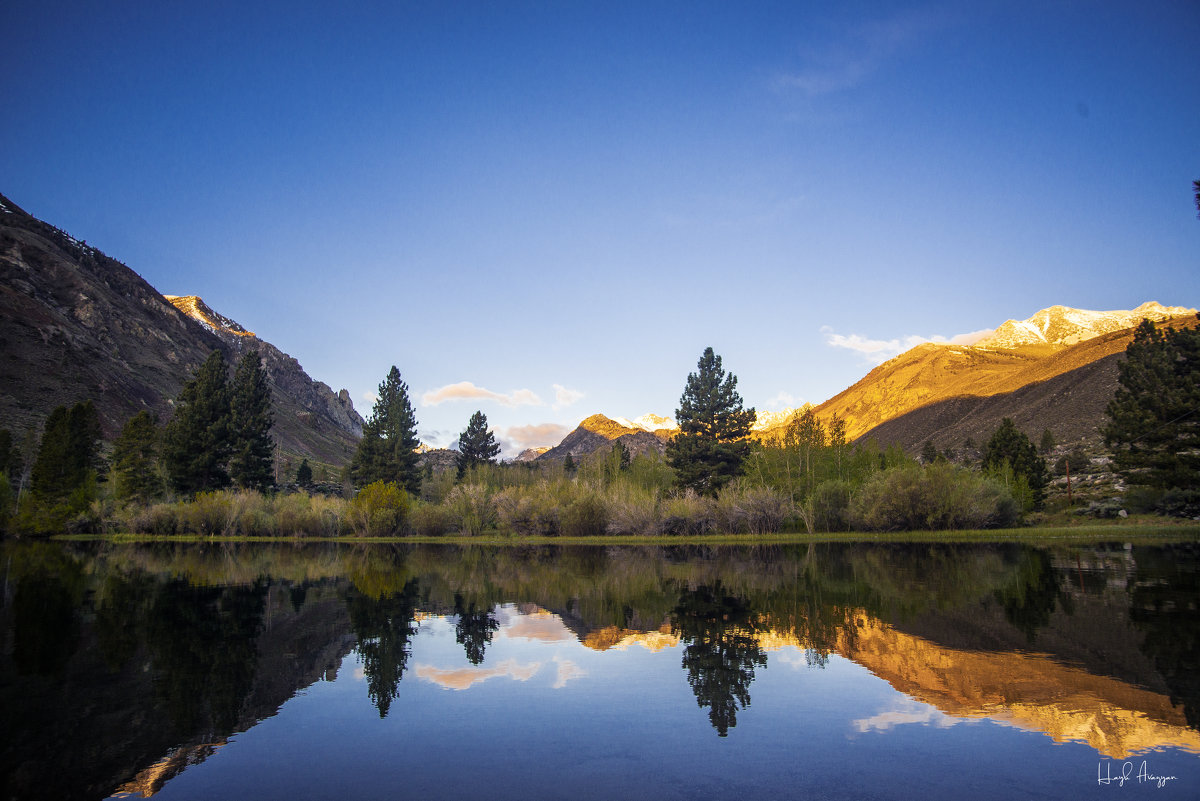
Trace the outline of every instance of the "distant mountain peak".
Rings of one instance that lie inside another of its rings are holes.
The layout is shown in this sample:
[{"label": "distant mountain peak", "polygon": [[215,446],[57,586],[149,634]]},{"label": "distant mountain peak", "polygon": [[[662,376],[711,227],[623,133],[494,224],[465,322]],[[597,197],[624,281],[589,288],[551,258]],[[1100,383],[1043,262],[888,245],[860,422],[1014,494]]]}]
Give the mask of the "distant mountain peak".
[{"label": "distant mountain peak", "polygon": [[225,333],[245,337],[255,337],[254,332],[249,331],[236,322],[216,312],[199,297],[194,295],[184,296],[164,295],[163,297],[182,312],[198,322],[208,330],[214,333]]},{"label": "distant mountain peak", "polygon": [[1008,320],[989,335],[975,343],[973,347],[990,349],[1007,350],[1030,346],[1068,347],[1100,336],[1134,327],[1144,318],[1155,322],[1175,317],[1196,314],[1196,310],[1182,307],[1166,307],[1155,301],[1149,301],[1132,310],[1094,311],[1056,305],[1039,311],[1026,320]]}]

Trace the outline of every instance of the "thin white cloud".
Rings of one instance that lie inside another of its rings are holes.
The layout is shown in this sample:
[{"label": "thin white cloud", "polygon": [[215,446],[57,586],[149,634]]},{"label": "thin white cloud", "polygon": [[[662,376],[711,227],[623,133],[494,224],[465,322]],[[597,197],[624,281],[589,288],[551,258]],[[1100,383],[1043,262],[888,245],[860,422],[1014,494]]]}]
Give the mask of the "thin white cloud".
[{"label": "thin white cloud", "polygon": [[796,90],[811,98],[825,96],[853,89],[866,82],[909,49],[917,45],[932,32],[944,26],[948,21],[919,11],[887,19],[876,20],[828,44],[803,51],[803,67],[781,76],[778,81],[782,87]]},{"label": "thin white cloud", "polygon": [[422,395],[422,406],[435,406],[447,401],[474,400],[490,400],[509,407],[529,405],[534,406],[544,405],[543,401],[533,391],[526,389],[519,389],[507,394],[498,393],[476,385],[468,381],[447,385]]},{"label": "thin white cloud", "polygon": [[860,353],[871,363],[881,364],[920,344],[931,343],[967,346],[975,343],[992,333],[992,329],[981,330],[957,335],[948,338],[939,334],[929,337],[913,335],[885,340],[873,339],[857,334],[844,335],[836,333],[830,326],[822,326],[821,331],[828,346],[851,350]]},{"label": "thin white cloud", "polygon": [[551,408],[557,410],[572,405],[584,397],[584,393],[574,390],[569,389],[559,384],[554,384],[553,388],[555,391],[555,402]]},{"label": "thin white cloud", "polygon": [[378,394],[372,391],[368,391],[363,393],[362,398],[367,402],[373,405],[377,402],[378,398]]},{"label": "thin white cloud", "polygon": [[797,407],[797,398],[793,395],[784,391],[780,391],[773,397],[767,400],[765,405],[767,409],[779,410]]},{"label": "thin white cloud", "polygon": [[892,709],[881,712],[871,717],[854,720],[852,725],[856,731],[863,733],[874,731],[884,732],[901,725],[931,725],[938,728],[950,728],[962,721],[945,714],[931,706],[914,702],[902,703]]}]

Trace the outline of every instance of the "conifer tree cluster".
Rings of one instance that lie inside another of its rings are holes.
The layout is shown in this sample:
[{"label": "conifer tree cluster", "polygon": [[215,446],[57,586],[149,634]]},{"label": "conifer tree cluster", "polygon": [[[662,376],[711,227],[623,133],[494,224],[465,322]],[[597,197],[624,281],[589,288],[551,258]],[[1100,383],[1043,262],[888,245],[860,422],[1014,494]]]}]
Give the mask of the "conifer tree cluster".
[{"label": "conifer tree cluster", "polygon": [[348,468],[351,480],[356,487],[361,488],[376,481],[393,482],[402,487],[411,494],[419,493],[422,478],[416,450],[419,444],[416,430],[417,422],[408,395],[408,386],[402,380],[398,368],[393,365],[385,379],[378,387],[378,394],[371,415],[364,424],[362,438]]},{"label": "conifer tree cluster", "polygon": [[101,432],[98,414],[92,401],[88,400],[76,404],[69,409],[64,406],[57,407],[50,414],[45,423],[37,457],[31,473],[31,488],[35,495],[45,501],[60,501],[94,481],[104,468],[99,448]]},{"label": "conifer tree cluster", "polygon": [[225,361],[219,351],[214,351],[185,386],[177,399],[175,414],[164,430],[162,456],[170,482],[176,491],[187,495],[223,488],[233,483],[242,488],[265,490],[271,484],[274,445],[269,432],[272,421],[270,390],[258,351],[250,349],[240,360],[231,386]]}]

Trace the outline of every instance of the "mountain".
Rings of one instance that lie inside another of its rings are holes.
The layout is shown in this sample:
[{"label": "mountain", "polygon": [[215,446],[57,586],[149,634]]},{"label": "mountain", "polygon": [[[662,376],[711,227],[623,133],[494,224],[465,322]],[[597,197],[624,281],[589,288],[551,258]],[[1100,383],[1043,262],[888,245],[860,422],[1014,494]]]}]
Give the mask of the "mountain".
[{"label": "mountain", "polygon": [[273,394],[276,423],[273,431],[282,451],[337,466],[350,458],[363,425],[345,390],[335,394],[329,387],[308,377],[296,360],[209,309],[199,299],[185,300],[186,313],[175,306],[131,269],[51,225],[34,218],[0,194],[0,427],[12,430],[19,442],[27,431],[36,433],[52,408],[90,398],[97,404],[105,439],[112,439],[130,415],[147,408],[164,421],[170,417],[173,398],[213,349],[220,349],[232,365],[247,346],[256,345],[264,356]]},{"label": "mountain", "polygon": [[282,450],[314,456],[322,461],[339,464],[348,460],[362,431],[363,420],[354,407],[347,389],[336,393],[327,385],[308,377],[298,361],[235,322],[214,311],[197,296],[169,296],[163,296],[174,306],[220,339],[234,360],[247,350],[256,348],[263,359],[276,404],[276,418],[273,433]]},{"label": "mountain", "polygon": [[940,447],[960,445],[967,436],[980,443],[1006,415],[1035,434],[1048,427],[1059,441],[1098,437],[1106,405],[1116,388],[1117,365],[1133,335],[1133,329],[1144,317],[1163,325],[1195,325],[1195,310],[1146,303],[1131,311],[1097,312],[1055,306],[1041,311],[1024,321],[1007,321],[987,337],[970,346],[929,343],[919,345],[871,371],[856,384],[816,407],[815,412],[826,421],[835,414],[846,421],[849,440],[872,436],[884,444],[897,443],[913,451],[928,439]]},{"label": "mountain", "polygon": [[554,460],[564,460],[569,453],[575,461],[602,448],[610,448],[613,442],[620,441],[629,450],[631,457],[651,451],[662,453],[675,428],[661,424],[668,419],[650,415],[640,419],[660,426],[652,431],[638,426],[623,418],[613,419],[601,414],[594,414],[583,421],[555,447],[540,455],[537,459]]},{"label": "mountain", "polygon": [[1165,307],[1151,300],[1130,311],[1093,311],[1076,309],[1058,305],[1039,311],[1030,318],[1022,321],[1008,320],[991,334],[973,344],[977,348],[1015,350],[1023,347],[1047,345],[1058,348],[1075,345],[1097,337],[1135,327],[1145,318],[1156,322],[1176,317],[1196,314],[1196,310],[1179,307]]}]

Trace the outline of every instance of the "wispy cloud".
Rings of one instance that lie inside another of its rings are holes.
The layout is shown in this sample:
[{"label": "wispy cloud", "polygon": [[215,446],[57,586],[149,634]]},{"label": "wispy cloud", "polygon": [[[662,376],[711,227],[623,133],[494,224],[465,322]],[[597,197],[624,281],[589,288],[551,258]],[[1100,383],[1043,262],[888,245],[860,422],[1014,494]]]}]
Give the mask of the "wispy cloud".
[{"label": "wispy cloud", "polygon": [[520,389],[505,394],[479,387],[468,381],[447,385],[423,394],[421,399],[424,406],[435,406],[445,402],[465,400],[490,400],[509,407],[529,405],[534,406],[544,405],[543,401],[532,390]]},{"label": "wispy cloud", "polygon": [[511,658],[499,663],[493,668],[484,668],[480,667],[447,669],[426,665],[416,665],[416,675],[419,679],[431,682],[445,689],[464,691],[477,683],[498,677],[508,677],[517,681],[528,681],[543,667],[541,662],[522,664]]},{"label": "wispy cloud", "polygon": [[773,397],[766,401],[765,405],[766,409],[779,410],[797,407],[797,397],[785,391],[780,391]]},{"label": "wispy cloud", "polygon": [[508,444],[512,452],[519,453],[529,448],[546,447],[552,447],[558,444],[571,431],[570,427],[554,423],[543,423],[510,427],[504,430],[501,435]]},{"label": "wispy cloud", "polygon": [[584,393],[579,391],[570,389],[558,384],[554,384],[553,388],[555,391],[555,401],[552,407],[555,411],[572,405],[584,397]]},{"label": "wispy cloud", "polygon": [[898,704],[895,708],[881,712],[871,717],[856,720],[851,723],[854,729],[861,733],[873,731],[887,731],[899,725],[931,725],[938,728],[950,728],[962,721],[945,714],[931,706],[914,702]]},{"label": "wispy cloud", "polygon": [[556,655],[553,659],[557,670],[556,679],[552,687],[554,689],[562,689],[569,681],[586,676],[587,672],[571,660],[563,659]]},{"label": "wispy cloud", "polygon": [[881,364],[920,344],[929,343],[960,345],[972,345],[992,332],[992,328],[948,337],[937,335],[930,337],[911,335],[886,340],[869,338],[858,334],[843,335],[836,333],[830,326],[823,326],[821,330],[827,345],[850,350],[860,353],[871,363]]},{"label": "wispy cloud", "polygon": [[802,54],[803,66],[778,77],[780,87],[797,90],[809,97],[819,97],[850,90],[864,83],[909,49],[917,45],[932,32],[946,25],[947,20],[926,12],[911,12],[888,19],[875,20],[821,46],[807,49]]}]

